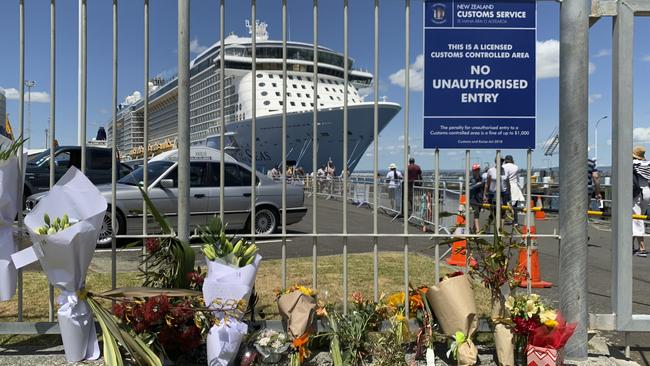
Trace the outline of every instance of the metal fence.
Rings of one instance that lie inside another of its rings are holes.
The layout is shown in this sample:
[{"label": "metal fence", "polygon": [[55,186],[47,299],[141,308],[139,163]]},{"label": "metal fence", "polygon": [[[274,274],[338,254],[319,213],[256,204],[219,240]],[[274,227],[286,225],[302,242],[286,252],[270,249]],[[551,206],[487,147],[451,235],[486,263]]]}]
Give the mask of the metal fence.
[{"label": "metal fence", "polygon": [[[287,233],[286,209],[281,212],[281,232],[273,236],[282,240],[281,285],[287,286],[287,239],[293,236],[312,237],[312,286],[318,288],[318,267],[319,239],[326,237],[338,238],[342,241],[343,279],[342,304],[345,312],[348,304],[348,239],[356,237],[368,237],[373,239],[373,291],[375,300],[379,299],[378,259],[380,237],[390,236],[402,238],[404,292],[409,290],[409,238],[443,239],[451,236],[440,216],[445,209],[446,195],[453,190],[440,177],[440,150],[435,150],[432,163],[435,168],[432,184],[416,187],[411,194],[408,189],[389,188],[377,179],[366,181],[331,179],[303,182],[311,192],[312,233],[292,234]],[[630,0],[602,1],[616,10],[614,33],[615,80],[614,109],[619,121],[615,125],[613,144],[615,161],[626,161],[631,149],[631,57],[634,13],[648,11],[646,2]],[[189,27],[190,21],[189,0],[178,0],[178,137],[179,157],[178,236],[182,241],[190,238],[189,214],[189,158],[190,136],[189,126],[190,50]],[[646,330],[650,328],[650,316],[632,315],[630,273],[625,270],[631,266],[629,251],[625,245],[619,245],[615,255],[616,260],[615,309],[616,329],[625,331]],[[631,186],[620,178],[631,175],[631,165],[620,164],[614,169],[613,212],[615,217],[613,235],[614,241],[631,242],[629,215],[616,215],[629,212]],[[411,41],[410,36],[411,0],[403,0],[403,13],[394,15],[403,17],[405,97],[403,103],[403,167],[408,165],[409,142]],[[80,118],[82,156],[81,169],[85,171],[87,85],[87,0],[80,0]],[[55,145],[56,117],[56,0],[50,0],[50,52],[51,93],[49,146]],[[342,231],[338,233],[319,233],[317,229],[319,198],[338,197],[341,201]],[[287,0],[278,0],[282,15],[282,154],[287,155]],[[112,90],[113,112],[112,136],[117,136],[118,84],[118,0],[112,0],[113,39],[112,48]],[[348,232],[348,209],[351,203],[370,206],[373,222],[372,232],[360,234]],[[20,75],[19,130],[23,134],[25,63],[25,0],[19,0]],[[349,65],[345,61],[343,69],[343,121],[342,148],[344,157],[342,171],[348,171],[348,105]],[[373,122],[373,178],[379,174],[379,145],[379,82],[373,82],[374,117]],[[313,88],[318,91],[319,2],[312,0],[313,38]],[[373,75],[380,75],[379,49],[380,19],[380,1],[375,0],[371,10],[373,15]],[[149,0],[143,0],[144,18],[143,56],[144,60],[143,90],[148,90],[149,76]],[[0,333],[44,333],[57,331],[52,325],[4,323]],[[403,223],[403,232],[399,234],[379,234],[378,219],[383,209]],[[116,286],[117,264],[116,247],[117,239],[128,238],[144,239],[150,236],[144,219],[141,235],[129,236],[113,234],[111,250],[112,286]],[[531,203],[533,199],[531,179],[531,151],[527,151],[525,225],[531,227]],[[346,61],[349,56],[349,0],[339,2],[343,25],[343,54]],[[256,73],[257,0],[250,0],[252,32],[252,75]],[[317,167],[318,135],[318,107],[313,110],[312,135],[313,139],[312,166]],[[465,177],[456,189],[459,193],[469,191],[471,151],[465,152]],[[225,45],[226,0],[214,1],[219,10],[221,44]],[[112,198],[110,204],[111,221],[116,222],[116,192],[117,167],[114,160],[112,174]],[[149,145],[149,95],[144,91],[144,147]],[[431,227],[433,232],[415,234],[409,232],[409,220],[418,219]],[[21,270],[18,281],[18,323],[23,321],[23,283]],[[257,115],[254,107],[252,114],[251,155],[256,156]],[[225,146],[226,116],[221,102],[220,125],[220,146]],[[220,209],[222,220],[224,212],[224,164],[220,166]],[[286,186],[291,183],[283,171],[280,178],[282,186],[282,206],[286,208]],[[220,52],[218,74],[221,80],[225,80],[225,52]],[[255,217],[256,187],[253,179],[251,185],[251,215]],[[465,220],[465,237],[493,237],[493,235],[470,234],[470,220]],[[257,82],[252,77],[252,103],[256,106]],[[525,238],[528,248],[528,265],[530,269],[531,237],[526,233]],[[50,287],[50,321],[53,321],[54,298]],[[404,214],[398,217],[402,207],[410,207],[414,215]],[[148,148],[144,148],[143,165],[147,173]],[[435,246],[435,267],[439,270],[439,247]],[[54,184],[54,165],[50,163],[50,185]],[[259,239],[251,225],[250,239],[254,241]],[[560,239],[556,234],[540,234],[536,236]],[[567,62],[564,57],[560,67],[565,76]],[[115,137],[111,147],[116,157],[118,153]],[[579,6],[587,1],[565,0]],[[466,199],[464,212],[470,212],[470,202]],[[577,177],[576,173],[568,172],[562,178]],[[496,203],[501,201],[501,192],[496,190]],[[144,186],[149,187],[148,175],[144,174]],[[318,106],[318,95],[314,92],[313,103]],[[575,15],[572,7],[562,13]],[[496,206],[496,217],[500,216],[501,206]],[[501,151],[496,151],[497,162],[501,160]],[[563,140],[561,147],[570,144],[571,140]],[[253,157],[251,166],[255,170],[257,162]],[[50,161],[54,161],[54,150],[50,151]],[[403,179],[408,182],[408,170]],[[498,174],[497,187],[502,182]],[[224,96],[224,82],[220,93]],[[17,224],[22,227],[22,216]],[[225,160],[222,148],[221,161]],[[577,239],[570,237],[570,244]],[[571,30],[563,29],[563,34]]]}]

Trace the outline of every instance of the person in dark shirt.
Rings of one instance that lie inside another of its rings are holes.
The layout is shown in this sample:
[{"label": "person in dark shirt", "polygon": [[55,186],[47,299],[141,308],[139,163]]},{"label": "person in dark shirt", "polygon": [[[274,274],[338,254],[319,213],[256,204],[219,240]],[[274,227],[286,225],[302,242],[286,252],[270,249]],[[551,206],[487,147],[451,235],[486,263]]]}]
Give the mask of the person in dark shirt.
[{"label": "person in dark shirt", "polygon": [[413,207],[413,200],[414,186],[419,183],[422,179],[422,171],[419,165],[416,164],[414,158],[410,158],[409,163],[407,168],[408,170],[408,186],[409,214]]},{"label": "person in dark shirt", "polygon": [[483,202],[484,190],[484,181],[480,169],[481,168],[480,164],[473,164],[472,169],[472,174],[470,180],[470,204],[472,208],[474,220],[474,228],[476,234],[480,231],[480,225],[479,220]]},{"label": "person in dark shirt", "polygon": [[591,210],[591,199],[594,198],[601,201],[602,197],[600,186],[600,177],[599,172],[596,166],[596,159],[588,159],[587,163],[588,173],[588,209]]}]

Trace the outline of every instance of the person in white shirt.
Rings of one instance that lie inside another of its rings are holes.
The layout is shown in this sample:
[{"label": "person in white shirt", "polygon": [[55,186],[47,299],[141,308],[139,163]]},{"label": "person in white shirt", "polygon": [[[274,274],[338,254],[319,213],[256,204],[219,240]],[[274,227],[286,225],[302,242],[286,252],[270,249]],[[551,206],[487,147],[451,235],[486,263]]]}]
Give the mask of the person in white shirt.
[{"label": "person in white shirt", "polygon": [[400,189],[402,184],[403,176],[401,172],[397,170],[396,164],[392,163],[389,166],[389,171],[386,176],[386,181],[388,185],[389,198],[391,203],[391,207],[397,211],[396,207],[395,202],[396,193],[401,191]]},{"label": "person in white shirt", "polygon": [[519,177],[518,170],[519,172],[519,167],[514,163],[514,159],[511,155],[507,155],[504,160],[503,168],[506,178],[506,183],[508,186],[509,192],[509,196],[510,204],[513,209],[513,225],[518,225],[518,206],[520,202],[525,204],[525,198],[518,183]]},{"label": "person in white shirt", "polygon": [[[492,205],[490,213],[490,221],[494,216],[496,201],[497,179],[497,162],[495,158],[495,166],[488,169],[487,176],[487,181],[484,190],[484,202]],[[501,168],[501,188],[500,186],[501,194],[501,201],[498,205],[502,205],[509,202],[509,195],[508,180],[502,165]],[[505,210],[501,210],[501,218],[503,219],[505,214]]]},{"label": "person in white shirt", "polygon": [[[633,172],[635,180],[639,190],[636,196],[633,197],[633,214],[640,215],[645,215],[647,210],[650,205],[650,161],[646,160],[645,154],[647,150],[642,146],[635,146],[633,150]],[[648,254],[646,249],[644,237],[646,233],[644,220],[633,219],[633,254],[640,257],[647,257]],[[638,249],[634,249],[634,238],[636,238],[639,246]]]}]

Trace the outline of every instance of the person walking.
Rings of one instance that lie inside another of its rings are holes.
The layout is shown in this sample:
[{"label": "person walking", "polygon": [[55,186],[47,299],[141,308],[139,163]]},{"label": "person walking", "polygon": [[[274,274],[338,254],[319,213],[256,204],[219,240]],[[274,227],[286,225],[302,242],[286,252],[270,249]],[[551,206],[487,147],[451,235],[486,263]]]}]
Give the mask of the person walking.
[{"label": "person walking", "polygon": [[509,192],[509,204],[513,210],[513,225],[518,226],[518,206],[520,202],[525,204],[525,198],[519,186],[519,167],[514,163],[514,159],[511,155],[507,155],[504,160],[503,168],[506,178],[508,186]]},{"label": "person walking", "polygon": [[326,178],[329,191],[329,195],[326,199],[330,199],[334,193],[334,184],[335,172],[336,172],[334,164],[332,160],[329,160],[327,164],[325,172],[326,174]]},{"label": "person walking", "polygon": [[415,159],[411,157],[409,160],[409,164],[407,168],[408,174],[408,198],[409,206],[408,208],[410,213],[413,207],[413,201],[414,187],[416,184],[419,185],[421,184],[419,183],[422,179],[422,171],[419,165],[415,164]]},{"label": "person walking", "polygon": [[[633,161],[633,172],[637,190],[637,194],[633,199],[633,213],[637,215],[645,215],[647,210],[650,205],[650,189],[649,185],[650,177],[650,161],[646,160],[645,156],[646,150],[644,146],[635,146],[632,153]],[[634,249],[633,243],[633,254],[640,257],[647,257],[647,252],[644,241],[645,229],[645,220],[633,219],[633,236],[638,240],[638,249]]]},{"label": "person walking", "polygon": [[475,163],[472,167],[472,174],[470,180],[470,188],[469,192],[470,204],[472,208],[473,215],[474,221],[474,227],[475,233],[480,233],[480,213],[482,209],[483,200],[484,192],[484,186],[485,182],[483,178],[480,170],[481,168],[480,164]]},{"label": "person walking", "polygon": [[[508,191],[509,191],[507,178],[502,165],[500,169],[501,181],[501,187],[498,188],[501,190],[501,202],[496,203],[497,181],[497,161],[495,158],[495,166],[488,169],[487,180],[484,187],[484,194],[483,201],[486,203],[490,203],[491,207],[490,214],[490,222],[494,216],[495,209],[497,204],[502,205],[507,202],[509,202]],[[501,210],[501,219],[503,219],[506,210]]]},{"label": "person walking", "polygon": [[386,176],[386,182],[388,183],[388,187],[389,199],[391,204],[391,208],[395,211],[399,212],[396,205],[396,195],[398,195],[402,184],[403,176],[401,172],[397,170],[396,164],[392,163],[389,166],[389,171]]},{"label": "person walking", "polygon": [[600,186],[600,175],[596,165],[596,159],[587,159],[588,181],[588,210],[591,210],[592,205],[591,203],[592,197],[599,201],[602,200],[602,196]]}]

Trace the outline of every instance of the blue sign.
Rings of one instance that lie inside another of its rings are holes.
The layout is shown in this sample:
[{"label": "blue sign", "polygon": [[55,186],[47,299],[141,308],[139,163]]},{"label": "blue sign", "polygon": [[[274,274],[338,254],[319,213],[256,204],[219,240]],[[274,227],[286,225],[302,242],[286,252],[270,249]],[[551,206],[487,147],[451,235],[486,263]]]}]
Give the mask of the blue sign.
[{"label": "blue sign", "polygon": [[536,87],[536,0],[425,0],[424,5],[424,56],[425,60],[424,81],[424,148],[518,148],[531,149],[535,147]]}]

